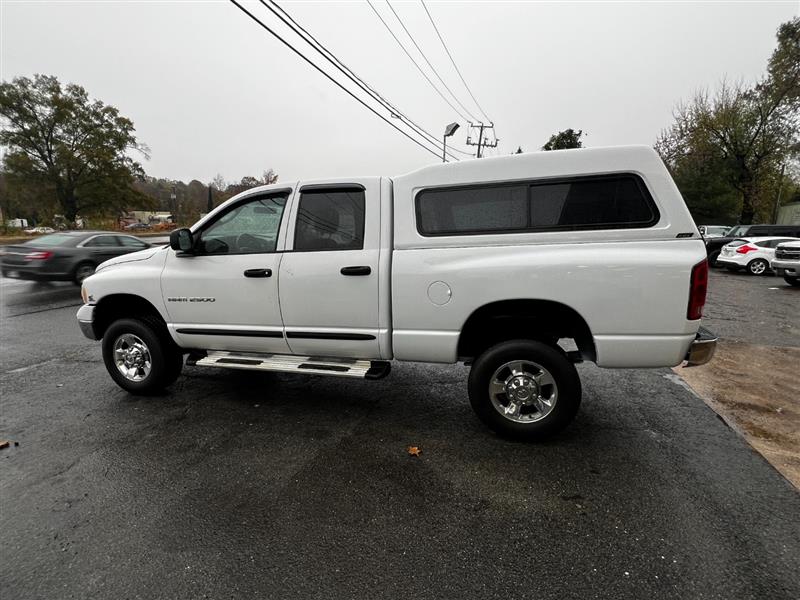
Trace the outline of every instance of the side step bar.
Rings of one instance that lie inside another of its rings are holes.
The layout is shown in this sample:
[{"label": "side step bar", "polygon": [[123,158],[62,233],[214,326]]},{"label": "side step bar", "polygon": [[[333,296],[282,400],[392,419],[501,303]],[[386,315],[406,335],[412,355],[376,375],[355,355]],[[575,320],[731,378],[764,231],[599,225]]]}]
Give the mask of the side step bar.
[{"label": "side step bar", "polygon": [[389,375],[391,364],[386,361],[376,361],[340,358],[250,353],[237,353],[221,351],[209,351],[206,356],[190,355],[186,364],[208,367],[263,371],[272,371],[350,377],[369,379],[380,379]]}]

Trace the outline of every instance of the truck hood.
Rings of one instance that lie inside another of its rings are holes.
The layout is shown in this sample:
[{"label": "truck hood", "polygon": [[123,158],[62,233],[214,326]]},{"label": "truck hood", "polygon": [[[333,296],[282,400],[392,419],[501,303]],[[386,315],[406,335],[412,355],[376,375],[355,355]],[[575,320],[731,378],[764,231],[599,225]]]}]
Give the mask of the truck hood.
[{"label": "truck hood", "polygon": [[163,245],[158,247],[153,247],[116,257],[108,260],[102,263],[97,267],[95,272],[98,272],[112,266],[133,262],[148,260],[164,249]]},{"label": "truck hood", "polygon": [[790,242],[783,242],[779,244],[778,243],[778,248],[793,249],[800,249],[800,241],[794,241]]}]

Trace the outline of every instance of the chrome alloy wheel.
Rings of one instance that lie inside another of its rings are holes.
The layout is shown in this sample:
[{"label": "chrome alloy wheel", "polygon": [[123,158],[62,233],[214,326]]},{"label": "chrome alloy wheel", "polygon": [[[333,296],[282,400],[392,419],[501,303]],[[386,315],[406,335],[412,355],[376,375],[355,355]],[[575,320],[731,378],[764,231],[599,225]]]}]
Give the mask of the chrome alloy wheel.
[{"label": "chrome alloy wheel", "polygon": [[122,334],[115,340],[113,354],[115,363],[120,373],[127,379],[131,381],[138,382],[143,381],[150,374],[152,367],[152,361],[150,352],[147,346],[142,339],[135,335],[131,334]]},{"label": "chrome alloy wheel", "polygon": [[541,420],[551,413],[557,401],[558,395],[558,388],[554,378],[548,370],[535,362],[520,360],[505,363],[494,372],[489,384],[489,394],[493,407],[504,417],[517,423],[531,423]]},{"label": "chrome alloy wheel", "polygon": [[760,275],[765,273],[767,267],[766,262],[760,259],[757,259],[750,264],[749,267],[750,272],[755,275]]}]

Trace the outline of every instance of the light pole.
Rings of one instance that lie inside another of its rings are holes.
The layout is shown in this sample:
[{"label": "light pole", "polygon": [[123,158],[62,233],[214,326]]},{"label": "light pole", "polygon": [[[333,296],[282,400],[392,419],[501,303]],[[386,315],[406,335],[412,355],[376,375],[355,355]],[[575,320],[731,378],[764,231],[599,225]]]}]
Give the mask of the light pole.
[{"label": "light pole", "polygon": [[459,124],[454,122],[448,125],[445,130],[443,138],[443,162],[447,162],[446,159],[446,139],[454,134],[459,127]]}]

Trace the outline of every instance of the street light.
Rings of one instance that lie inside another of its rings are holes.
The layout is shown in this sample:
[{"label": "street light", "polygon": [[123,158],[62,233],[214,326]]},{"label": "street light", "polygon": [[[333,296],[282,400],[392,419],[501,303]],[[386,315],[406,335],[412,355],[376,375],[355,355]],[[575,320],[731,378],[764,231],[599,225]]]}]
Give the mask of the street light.
[{"label": "street light", "polygon": [[446,139],[454,134],[459,127],[459,124],[454,122],[448,125],[445,130],[443,138],[443,162],[447,162],[446,159]]}]

